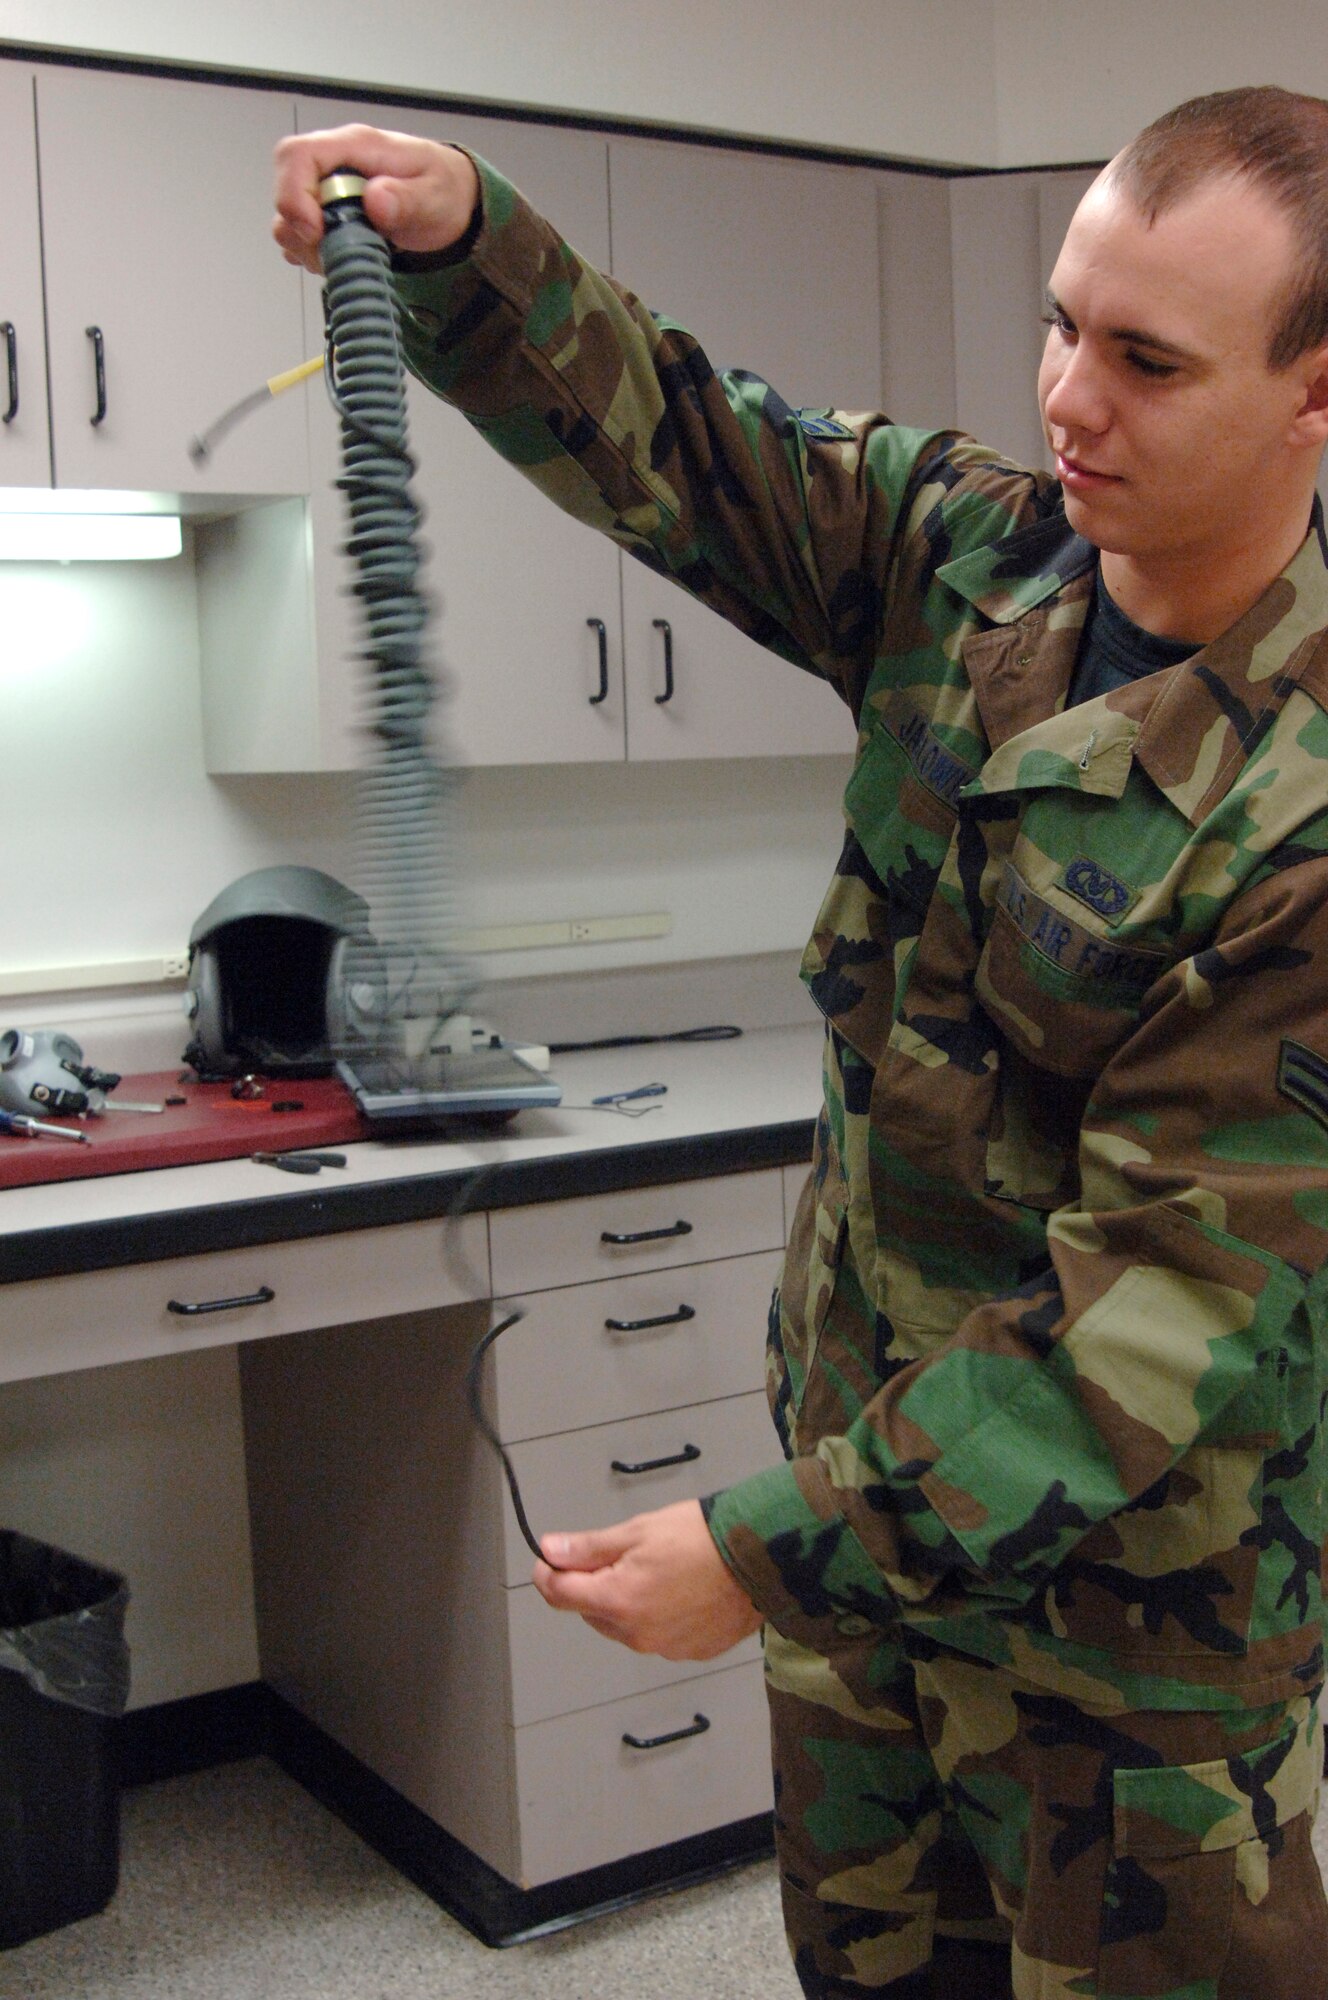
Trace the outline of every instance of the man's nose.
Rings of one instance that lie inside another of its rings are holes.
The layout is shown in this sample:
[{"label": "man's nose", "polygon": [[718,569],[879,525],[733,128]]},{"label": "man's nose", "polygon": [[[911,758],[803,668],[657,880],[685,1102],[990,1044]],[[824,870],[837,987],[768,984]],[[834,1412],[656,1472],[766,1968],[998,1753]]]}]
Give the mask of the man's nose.
[{"label": "man's nose", "polygon": [[1048,369],[1044,382],[1043,412],[1046,422],[1052,427],[1069,432],[1102,433],[1110,423],[1110,411],[1106,385],[1100,366],[1085,343],[1080,341],[1062,353]]}]

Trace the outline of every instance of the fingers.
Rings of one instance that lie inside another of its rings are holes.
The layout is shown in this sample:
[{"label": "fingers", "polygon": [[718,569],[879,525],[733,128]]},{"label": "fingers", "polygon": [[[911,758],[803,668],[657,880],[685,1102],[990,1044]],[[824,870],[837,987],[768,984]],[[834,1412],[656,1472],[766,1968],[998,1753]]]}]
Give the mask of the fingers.
[{"label": "fingers", "polygon": [[285,138],[276,149],[274,238],[288,261],[317,272],[324,219],[318,196],[319,183],[337,168],[347,168],[366,177],[365,208],[369,219],[400,249],[426,254],[449,248],[467,230],[480,191],[474,163],[461,151],[404,134],[356,124]]},{"label": "fingers", "polygon": [[541,1546],[549,1566],[560,1571],[593,1571],[614,1563],[634,1543],[633,1523],[629,1521],[607,1529],[574,1533],[553,1533],[541,1537]]}]

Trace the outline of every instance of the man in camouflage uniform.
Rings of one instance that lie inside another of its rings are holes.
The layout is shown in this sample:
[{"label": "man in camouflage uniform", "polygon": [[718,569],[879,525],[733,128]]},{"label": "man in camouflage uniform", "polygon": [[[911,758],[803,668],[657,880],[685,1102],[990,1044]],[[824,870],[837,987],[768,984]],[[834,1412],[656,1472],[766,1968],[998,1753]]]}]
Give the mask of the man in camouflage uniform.
[{"label": "man in camouflage uniform", "polygon": [[765,1620],[786,1922],[807,1996],[1099,1995],[1101,2000],[1316,2000],[1328,1990],[1328,1911],[1308,1840],[1319,1780],[1328,1194],[1328,545],[1312,490],[1328,423],[1328,106],[1273,91],[1202,100],[1152,127],[1089,190],[1057,263],[1040,395],[1058,477],[1017,468],[961,435],[901,430],[878,417],[792,411],[752,376],[716,377],[692,339],[587,267],[494,171],[452,150],[358,128],[287,142],[280,155],[277,237],[291,260],[317,265],[317,176],[344,160],[369,175],[368,210],[392,241],[412,367],[561,504],[840,692],[860,722],[842,855],[803,966],[826,1023],[824,1112],[770,1327],[771,1401],[788,1460],[726,1492],[596,1533],[546,1537],[542,1593],[630,1646],[708,1658]]}]

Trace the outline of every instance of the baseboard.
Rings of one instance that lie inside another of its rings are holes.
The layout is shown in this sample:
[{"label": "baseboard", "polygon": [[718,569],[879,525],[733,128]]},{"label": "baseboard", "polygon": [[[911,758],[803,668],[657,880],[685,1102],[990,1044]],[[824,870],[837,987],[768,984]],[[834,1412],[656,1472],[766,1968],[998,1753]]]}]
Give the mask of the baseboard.
[{"label": "baseboard", "polygon": [[119,1751],[121,1782],[129,1787],[187,1774],[268,1752],[272,1731],[272,1691],[265,1683],[257,1681],[130,1711],[121,1718]]},{"label": "baseboard", "polygon": [[264,1684],[258,1682],[128,1713],[122,1721],[121,1764],[123,1782],[133,1786],[265,1753],[396,1868],[486,1945],[503,1948],[722,1873],[773,1853],[772,1817],[768,1812],[529,1890],[506,1880]]}]

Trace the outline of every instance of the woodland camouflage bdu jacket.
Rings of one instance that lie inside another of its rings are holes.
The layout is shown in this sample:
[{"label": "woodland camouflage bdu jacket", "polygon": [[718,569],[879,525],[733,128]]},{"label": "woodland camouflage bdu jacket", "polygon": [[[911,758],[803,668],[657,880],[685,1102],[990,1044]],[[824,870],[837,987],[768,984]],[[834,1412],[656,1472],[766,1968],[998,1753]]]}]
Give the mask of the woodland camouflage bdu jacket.
[{"label": "woodland camouflage bdu jacket", "polygon": [[860,723],[842,853],[804,960],[804,979],[826,1019],[824,1112],[770,1327],[771,1403],[790,1457],[705,1503],[712,1532],[747,1592],[779,1630],[819,1651],[879,1623],[1110,1705],[1222,1708],[1303,1695],[1322,1679],[1323,1415],[1328,1175],[1328,552],[1318,519],[1295,560],[1240,623],[1184,664],[1068,710],[1064,700],[1093,584],[1095,552],[1067,529],[1056,485],[959,435],[902,430],[876,415],[794,412],[751,374],[717,375],[690,337],[585,266],[497,175],[483,167],[484,223],[459,262],[397,262],[410,365],[550,497],[840,693]]}]

